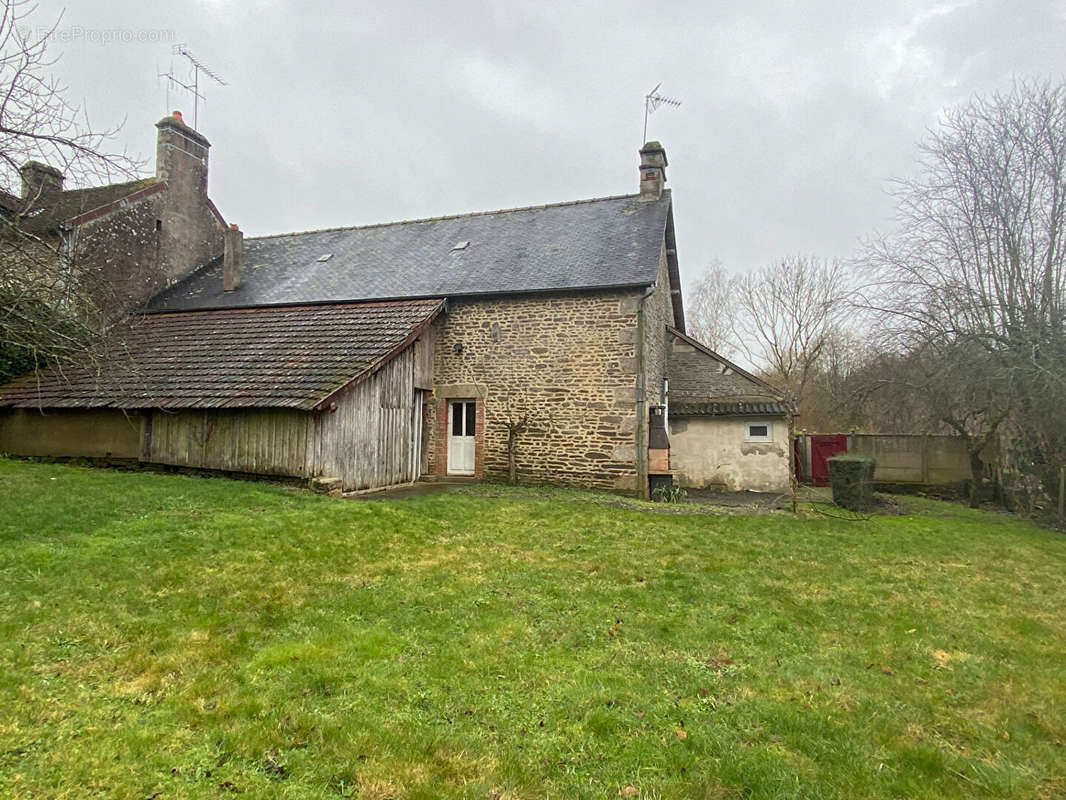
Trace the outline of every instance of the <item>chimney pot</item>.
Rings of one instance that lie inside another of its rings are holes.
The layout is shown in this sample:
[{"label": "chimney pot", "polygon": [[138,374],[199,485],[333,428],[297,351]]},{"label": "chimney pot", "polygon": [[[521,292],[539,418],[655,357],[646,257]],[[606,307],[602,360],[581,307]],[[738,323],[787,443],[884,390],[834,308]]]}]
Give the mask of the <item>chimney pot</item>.
[{"label": "chimney pot", "polygon": [[241,264],[243,256],[243,234],[236,224],[231,224],[224,234],[223,275],[222,274],[223,291],[227,292],[236,290],[241,284]]},{"label": "chimney pot", "polygon": [[172,116],[179,122],[184,123],[183,116],[181,111],[176,110],[172,112]]},{"label": "chimney pot", "polygon": [[649,141],[640,149],[640,200],[645,201],[657,200],[661,198],[666,180],[665,169],[668,164],[664,148],[658,141]]}]

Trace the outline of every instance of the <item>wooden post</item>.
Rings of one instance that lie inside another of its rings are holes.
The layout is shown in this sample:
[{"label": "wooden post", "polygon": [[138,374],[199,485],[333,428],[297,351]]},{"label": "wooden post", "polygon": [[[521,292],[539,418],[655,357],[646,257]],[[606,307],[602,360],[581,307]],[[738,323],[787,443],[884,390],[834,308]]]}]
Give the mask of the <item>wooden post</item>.
[{"label": "wooden post", "polygon": [[929,433],[924,433],[922,442],[921,465],[921,481],[923,485],[928,486],[930,473],[929,470]]},{"label": "wooden post", "polygon": [[1059,477],[1058,517],[1061,524],[1064,520],[1064,503],[1066,503],[1066,465],[1060,466]]},{"label": "wooden post", "polygon": [[798,464],[796,463],[798,450],[794,422],[794,416],[790,411],[787,416],[788,437],[789,480],[790,478],[789,487],[791,498],[791,510],[793,514],[797,513],[798,469]]}]

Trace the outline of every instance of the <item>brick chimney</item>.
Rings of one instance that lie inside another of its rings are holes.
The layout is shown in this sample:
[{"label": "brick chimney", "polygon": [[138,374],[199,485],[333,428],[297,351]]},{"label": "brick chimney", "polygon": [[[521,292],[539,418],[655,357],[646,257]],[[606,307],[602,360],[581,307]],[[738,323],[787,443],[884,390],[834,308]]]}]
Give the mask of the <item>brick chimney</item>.
[{"label": "brick chimney", "polygon": [[223,272],[222,279],[224,292],[235,291],[241,284],[241,265],[243,254],[243,233],[236,224],[231,224],[225,232],[224,239]]},{"label": "brick chimney", "polygon": [[658,141],[649,141],[640,149],[640,200],[645,201],[652,201],[661,198],[666,180],[665,169],[668,164],[664,148]]},{"label": "brick chimney", "polygon": [[21,182],[21,195],[23,200],[27,200],[35,207],[42,207],[48,205],[62,190],[64,178],[63,173],[52,167],[37,161],[28,161],[20,168]]}]

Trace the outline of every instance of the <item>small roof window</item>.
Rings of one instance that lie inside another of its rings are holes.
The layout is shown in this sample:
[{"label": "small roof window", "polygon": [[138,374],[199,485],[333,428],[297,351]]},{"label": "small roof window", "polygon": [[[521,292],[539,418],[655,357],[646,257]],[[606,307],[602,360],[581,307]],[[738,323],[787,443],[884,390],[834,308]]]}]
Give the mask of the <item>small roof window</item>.
[{"label": "small roof window", "polygon": [[452,249],[453,251],[462,250],[466,249],[470,243],[467,239],[463,241],[460,241],[455,244]]},{"label": "small roof window", "polygon": [[327,262],[332,258],[333,254],[331,253],[326,253],[322,255],[316,260],[319,262]]}]

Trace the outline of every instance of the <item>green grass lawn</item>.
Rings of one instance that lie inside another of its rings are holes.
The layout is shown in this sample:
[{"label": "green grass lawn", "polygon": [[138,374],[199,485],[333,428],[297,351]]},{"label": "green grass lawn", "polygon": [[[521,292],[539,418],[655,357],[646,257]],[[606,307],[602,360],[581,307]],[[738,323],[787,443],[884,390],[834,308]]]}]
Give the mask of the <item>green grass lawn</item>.
[{"label": "green grass lawn", "polygon": [[594,503],[580,493],[485,487],[400,501],[341,501],[263,484],[0,461],[0,796],[11,798],[341,798],[1019,798],[1066,797],[1066,538],[1011,518],[928,501],[906,500],[908,514],[853,521],[779,513],[755,516],[658,514]]}]

